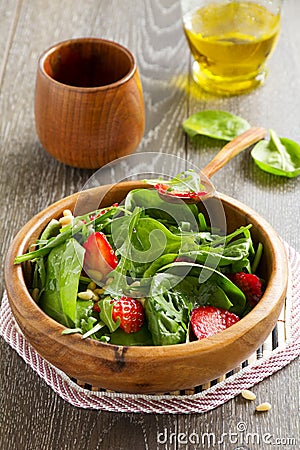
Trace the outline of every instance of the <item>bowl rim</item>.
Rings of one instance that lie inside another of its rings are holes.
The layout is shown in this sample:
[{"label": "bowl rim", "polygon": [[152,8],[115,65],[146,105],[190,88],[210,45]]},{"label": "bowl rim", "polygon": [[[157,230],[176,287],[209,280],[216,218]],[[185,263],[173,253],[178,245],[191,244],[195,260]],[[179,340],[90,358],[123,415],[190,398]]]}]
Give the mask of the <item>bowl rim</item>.
[{"label": "bowl rim", "polygon": [[[14,265],[13,262],[16,256],[26,251],[30,237],[43,225],[45,226],[52,217],[57,217],[58,212],[64,209],[78,198],[80,191],[53,203],[30,219],[18,232],[10,246],[6,256],[4,270],[6,287],[9,298],[19,298],[18,304],[20,308],[24,306],[35,309],[38,319],[43,322],[53,338],[56,330],[55,340],[62,345],[76,345],[76,350],[83,351],[88,347],[97,351],[112,352],[119,350],[126,351],[126,361],[144,357],[147,352],[151,353],[151,358],[161,358],[166,361],[175,357],[183,359],[199,352],[209,352],[217,347],[227,345],[244,336],[261,322],[284,300],[287,288],[288,278],[288,266],[286,253],[281,239],[269,223],[251,208],[236,200],[224,194],[216,193],[217,197],[224,203],[228,205],[234,204],[234,207],[244,212],[248,221],[258,224],[266,239],[272,242],[272,251],[274,251],[274,266],[268,284],[261,300],[245,317],[227,329],[205,339],[175,345],[153,346],[124,346],[104,343],[88,338],[83,341],[80,334],[73,334],[66,336],[61,334],[65,327],[50,317],[35,303],[28,290],[25,282],[22,265]],[[128,181],[117,184],[127,188],[131,186],[147,188],[148,186],[137,181]],[[88,191],[99,189],[98,187],[87,190]],[[107,184],[99,188],[107,188]],[[277,297],[280,289],[281,295]]]}]

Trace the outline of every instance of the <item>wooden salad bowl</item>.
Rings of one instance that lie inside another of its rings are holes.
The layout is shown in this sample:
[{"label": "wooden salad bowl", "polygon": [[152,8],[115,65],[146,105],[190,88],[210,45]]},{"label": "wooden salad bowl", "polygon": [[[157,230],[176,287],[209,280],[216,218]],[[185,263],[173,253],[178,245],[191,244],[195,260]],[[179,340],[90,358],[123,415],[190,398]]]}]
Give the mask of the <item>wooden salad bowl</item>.
[{"label": "wooden salad bowl", "polygon": [[[137,393],[160,393],[189,388],[208,382],[228,372],[250,356],[264,341],[275,325],[285,299],[288,275],[286,254],[282,242],[272,227],[253,210],[241,203],[223,194],[217,194],[224,208],[229,232],[243,225],[253,224],[251,231],[254,242],[262,242],[264,249],[263,256],[259,268],[259,274],[266,280],[266,289],[260,302],[241,320],[226,330],[203,340],[170,346],[130,347],[102,343],[88,338],[82,341],[80,334],[62,335],[64,327],[45,314],[30,296],[27,286],[29,275],[28,264],[14,265],[15,256],[25,253],[29,246],[35,241],[51,218],[60,218],[64,209],[74,209],[80,195],[85,195],[87,208],[90,194],[102,195],[108,186],[103,186],[69,196],[53,204],[32,218],[18,233],[8,251],[5,266],[5,277],[8,296],[12,311],[19,326],[26,338],[41,356],[70,376],[92,385],[120,392]],[[107,206],[124,199],[128,191],[134,188],[145,188],[145,184],[136,181],[123,183],[113,186],[103,199],[101,206]]]}]

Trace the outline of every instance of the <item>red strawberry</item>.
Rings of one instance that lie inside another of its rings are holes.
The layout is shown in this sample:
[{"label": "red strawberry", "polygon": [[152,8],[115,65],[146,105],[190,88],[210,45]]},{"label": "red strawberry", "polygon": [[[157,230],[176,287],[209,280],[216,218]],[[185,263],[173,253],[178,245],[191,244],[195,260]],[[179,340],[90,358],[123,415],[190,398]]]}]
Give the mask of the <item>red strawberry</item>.
[{"label": "red strawberry", "polygon": [[118,260],[113,250],[106,237],[103,233],[99,232],[95,232],[89,236],[87,240],[83,245],[86,250],[84,260],[84,271],[88,273],[89,270],[93,270],[101,272],[105,276],[114,269],[115,269],[118,263]]},{"label": "red strawberry", "polygon": [[134,299],[129,297],[123,296],[119,300],[115,300],[113,306],[112,317],[114,321],[117,321],[118,317],[120,318],[120,328],[129,334],[129,333],[138,332],[143,325],[145,321],[145,314],[144,309],[141,303]]},{"label": "red strawberry", "polygon": [[235,323],[239,321],[239,317],[236,315],[226,310],[211,306],[201,306],[193,309],[191,315],[190,323],[193,334],[200,340],[208,337],[213,335],[226,329]]},{"label": "red strawberry", "polygon": [[262,296],[262,283],[260,279],[257,275],[241,272],[233,274],[229,274],[228,277],[245,295],[248,302],[253,307],[258,303]]}]

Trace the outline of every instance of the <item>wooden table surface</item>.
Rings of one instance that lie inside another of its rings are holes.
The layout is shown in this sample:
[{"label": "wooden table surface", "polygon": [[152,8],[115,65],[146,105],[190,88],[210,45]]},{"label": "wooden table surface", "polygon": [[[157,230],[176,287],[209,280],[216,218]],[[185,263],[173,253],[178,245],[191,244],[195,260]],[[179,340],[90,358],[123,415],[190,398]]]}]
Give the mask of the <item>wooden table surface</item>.
[{"label": "wooden table surface", "polygon": [[[39,54],[51,44],[71,37],[94,36],[116,40],[130,48],[136,56],[143,84],[146,112],[146,130],[138,151],[162,151],[182,156],[202,167],[212,158],[219,146],[203,138],[195,145],[184,136],[180,123],[191,113],[206,109],[222,109],[241,115],[255,125],[274,129],[281,135],[300,142],[300,26],[300,1],[290,0],[284,3],[282,33],[276,50],[269,64],[270,73],[265,86],[247,95],[228,98],[215,97],[202,93],[189,78],[190,54],[182,31],[179,2],[174,0],[109,0],[0,0],[0,181],[1,187],[0,236],[1,262],[14,235],[33,215],[54,201],[81,189],[93,172],[66,167],[54,160],[41,148],[35,132],[33,106],[36,67]],[[0,413],[0,450],[47,449],[118,449],[195,448],[187,438],[193,434],[213,433],[217,443],[224,436],[224,442],[208,447],[219,449],[266,449],[275,447],[261,440],[267,432],[278,442],[276,449],[299,449],[299,361],[295,361],[282,370],[253,388],[261,401],[270,401],[273,410],[264,414],[255,414],[253,405],[237,398],[206,414],[182,415],[149,415],[101,412],[77,409],[62,400],[41,380],[1,338]],[[219,190],[249,205],[267,219],[287,242],[300,252],[300,220],[299,197],[300,178],[288,179],[266,174],[256,167],[247,153],[242,153],[212,179]],[[257,433],[261,443],[234,443],[229,440],[228,433],[236,433],[238,422],[244,422],[248,433]],[[169,443],[163,444],[159,434],[167,432]],[[288,439],[295,439],[291,444],[287,444]]]}]

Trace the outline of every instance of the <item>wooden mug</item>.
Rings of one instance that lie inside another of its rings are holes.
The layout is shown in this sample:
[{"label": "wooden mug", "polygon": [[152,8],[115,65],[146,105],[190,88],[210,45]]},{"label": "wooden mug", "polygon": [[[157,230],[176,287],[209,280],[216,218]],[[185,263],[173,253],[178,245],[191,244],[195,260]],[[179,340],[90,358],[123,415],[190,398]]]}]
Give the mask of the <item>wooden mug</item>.
[{"label": "wooden mug", "polygon": [[77,38],[58,43],[46,50],[39,58],[35,93],[35,115],[36,131],[42,145],[48,153],[61,162],[74,167],[96,169],[117,158],[130,154],[135,151],[143,135],[145,123],[144,103],[142,89],[135,58],[129,50],[116,42],[95,38]]}]

